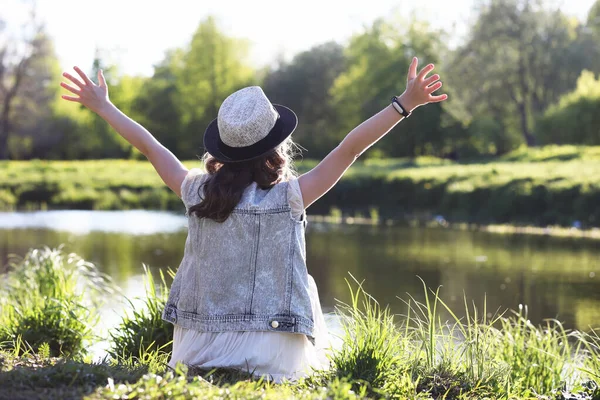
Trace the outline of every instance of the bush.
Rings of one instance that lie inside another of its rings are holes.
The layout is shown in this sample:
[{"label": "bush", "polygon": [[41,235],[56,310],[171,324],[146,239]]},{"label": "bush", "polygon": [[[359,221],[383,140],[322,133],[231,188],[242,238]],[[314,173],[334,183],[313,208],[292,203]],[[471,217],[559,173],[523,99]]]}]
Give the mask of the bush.
[{"label": "bush", "polygon": [[85,342],[92,338],[92,329],[97,321],[97,315],[91,306],[92,300],[86,293],[110,290],[107,278],[98,272],[94,266],[74,254],[64,254],[61,249],[31,249],[23,259],[13,258],[9,265],[9,272],[3,281],[0,300],[0,347],[15,349],[17,341],[23,341],[26,346],[19,346],[24,350],[36,350],[44,344],[48,344],[50,355],[55,356],[65,355],[70,356],[85,352]]},{"label": "bush", "polygon": [[10,210],[12,209],[16,206],[17,200],[14,194],[9,190],[0,190],[0,210]]},{"label": "bush", "polygon": [[162,271],[160,273],[161,281],[158,289],[150,269],[144,266],[145,274],[145,296],[143,300],[144,307],[136,309],[130,300],[132,308],[131,314],[126,314],[111,335],[112,346],[108,353],[115,359],[122,361],[130,359],[144,363],[148,358],[148,354],[155,356],[161,355],[164,360],[169,356],[172,350],[173,325],[162,320],[161,316],[168,297],[168,289]]},{"label": "bush", "polygon": [[569,144],[600,145],[600,139],[600,86],[600,79],[596,80],[593,72],[583,71],[577,82],[577,88],[572,92],[567,94],[560,99],[559,103],[549,107],[536,126],[536,135],[542,144]]}]

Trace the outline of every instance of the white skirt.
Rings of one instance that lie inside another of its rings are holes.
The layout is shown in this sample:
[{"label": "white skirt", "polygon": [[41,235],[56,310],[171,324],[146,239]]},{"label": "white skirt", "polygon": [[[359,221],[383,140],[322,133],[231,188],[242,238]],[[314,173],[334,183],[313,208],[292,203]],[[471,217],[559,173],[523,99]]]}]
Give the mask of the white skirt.
[{"label": "white skirt", "polygon": [[317,288],[313,278],[309,274],[309,291],[315,319],[314,324],[315,346],[310,342],[305,335],[281,332],[234,331],[230,332],[200,332],[175,325],[172,357],[168,365],[174,368],[178,362],[201,368],[236,368],[248,372],[252,372],[257,376],[264,376],[278,383],[284,380],[296,380],[308,374],[313,370],[321,370],[329,368],[328,354],[331,344],[320,304]]}]

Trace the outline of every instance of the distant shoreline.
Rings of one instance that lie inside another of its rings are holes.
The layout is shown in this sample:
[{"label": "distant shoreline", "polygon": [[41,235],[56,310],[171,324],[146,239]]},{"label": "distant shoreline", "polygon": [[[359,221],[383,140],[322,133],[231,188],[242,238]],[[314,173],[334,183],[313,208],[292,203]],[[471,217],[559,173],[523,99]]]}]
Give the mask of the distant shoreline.
[{"label": "distant shoreline", "polygon": [[455,223],[432,221],[425,222],[419,221],[408,221],[386,220],[384,223],[374,219],[361,217],[349,217],[329,216],[313,215],[307,217],[309,222],[335,224],[385,226],[401,226],[440,229],[447,229],[465,231],[478,231],[499,234],[516,234],[559,237],[586,238],[589,239],[600,240],[600,228],[582,229],[572,227],[550,226],[545,227],[533,226],[520,226],[505,224],[491,224],[487,225],[483,224]]}]

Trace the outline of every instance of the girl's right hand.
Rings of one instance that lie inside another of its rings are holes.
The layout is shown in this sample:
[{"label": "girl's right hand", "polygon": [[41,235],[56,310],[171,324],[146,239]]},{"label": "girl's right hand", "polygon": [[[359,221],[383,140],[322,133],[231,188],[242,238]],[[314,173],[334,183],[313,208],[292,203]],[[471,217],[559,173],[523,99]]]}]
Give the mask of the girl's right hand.
[{"label": "girl's right hand", "polygon": [[62,75],[77,87],[74,87],[67,83],[61,81],[61,86],[77,96],[70,96],[62,95],[61,97],[67,101],[78,102],[96,113],[100,113],[106,106],[110,105],[110,101],[108,95],[108,90],[105,79],[101,70],[98,71],[98,77],[99,85],[97,85],[88,78],[87,76],[79,67],[75,66],[74,69],[83,81],[83,82],[66,72]]}]

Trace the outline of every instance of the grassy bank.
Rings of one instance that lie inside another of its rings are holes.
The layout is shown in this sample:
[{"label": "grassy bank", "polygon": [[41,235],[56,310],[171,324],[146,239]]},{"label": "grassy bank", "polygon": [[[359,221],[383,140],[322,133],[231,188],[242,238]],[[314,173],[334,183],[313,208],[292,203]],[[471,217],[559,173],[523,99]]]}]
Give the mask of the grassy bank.
[{"label": "grassy bank", "polygon": [[[325,215],[340,209],[345,215],[400,219],[429,218],[439,215],[451,222],[465,222],[487,224],[525,224],[539,226],[554,225],[592,227],[600,224],[600,147],[555,146],[537,149],[520,150],[500,158],[472,160],[460,163],[431,158],[372,160],[357,163],[331,192],[310,208],[310,213]],[[162,183],[149,163],[140,161],[103,160],[63,162],[59,161],[0,162],[0,210],[29,209],[91,209],[112,210],[140,208],[183,211],[181,203]],[[298,163],[299,170],[304,171],[314,165],[314,161],[306,160]],[[200,166],[199,161],[186,162],[189,168]]]},{"label": "grassy bank", "polygon": [[[42,309],[35,308],[43,301],[52,305],[77,295],[76,305],[91,312],[93,306],[83,292],[102,298],[111,285],[109,281],[95,273],[94,268],[75,256],[49,249],[33,251],[11,267],[1,286],[0,325],[3,338],[0,342],[0,399],[66,399],[77,398],[100,399],[280,399],[284,398],[317,399],[400,398],[437,399],[600,399],[600,337],[597,332],[566,331],[558,321],[549,321],[542,326],[533,326],[528,319],[526,306],[505,315],[490,315],[486,309],[478,310],[465,301],[468,317],[443,323],[439,318],[440,311],[454,313],[446,306],[438,292],[425,288],[425,302],[409,301],[405,316],[395,316],[364,292],[358,282],[349,278],[350,304],[340,304],[338,312],[343,328],[340,346],[330,353],[331,369],[316,372],[296,383],[274,384],[241,371],[203,371],[182,366],[174,371],[167,367],[172,331],[164,328],[158,317],[164,303],[165,286],[147,274],[145,306],[127,314],[109,337],[111,352],[102,362],[93,362],[85,350],[99,337],[65,335],[64,329],[50,329],[45,321],[62,315],[57,325],[87,332],[96,321],[74,313],[62,313],[61,307]],[[24,301],[16,282],[31,288],[42,283],[49,285],[73,281],[79,280],[79,289],[67,283],[54,290],[28,291],[28,300]],[[97,290],[89,290],[89,284],[98,285]]]}]

